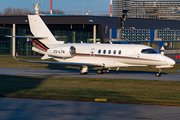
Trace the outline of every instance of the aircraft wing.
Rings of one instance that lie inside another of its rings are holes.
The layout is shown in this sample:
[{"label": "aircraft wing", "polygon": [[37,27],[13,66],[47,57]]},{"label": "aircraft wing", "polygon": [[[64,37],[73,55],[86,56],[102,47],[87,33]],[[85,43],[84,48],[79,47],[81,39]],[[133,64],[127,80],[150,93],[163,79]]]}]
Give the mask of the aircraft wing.
[{"label": "aircraft wing", "polygon": [[84,63],[78,63],[68,62],[64,62],[50,61],[38,61],[26,60],[18,58],[14,56],[15,59],[21,61],[33,63],[49,64],[56,64],[60,65],[73,66],[79,67],[82,66],[96,67],[100,67],[101,65],[96,64]]},{"label": "aircraft wing", "polygon": [[135,66],[148,66],[146,65],[136,65],[126,64],[119,62],[117,62],[113,65],[108,65],[109,62],[104,62],[101,64],[102,63],[97,64],[99,63],[82,63],[68,62],[64,62],[50,61],[38,61],[26,60],[18,58],[14,56],[15,59],[21,61],[33,63],[49,64],[51,64],[63,65],[68,66],[73,66],[77,67],[86,66],[93,68],[94,67],[105,67],[109,68],[108,67],[112,68],[115,67],[113,68],[122,67],[128,67],[132,66],[130,67]]}]

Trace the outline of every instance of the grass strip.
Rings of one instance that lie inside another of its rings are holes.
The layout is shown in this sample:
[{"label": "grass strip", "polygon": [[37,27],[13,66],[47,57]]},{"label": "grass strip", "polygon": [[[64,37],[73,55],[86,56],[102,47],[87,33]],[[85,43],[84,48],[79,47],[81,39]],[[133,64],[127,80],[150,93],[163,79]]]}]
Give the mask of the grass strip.
[{"label": "grass strip", "polygon": [[84,101],[94,101],[95,98],[107,99],[107,102],[116,103],[140,104],[157,105],[161,105],[180,106],[180,82],[176,81],[165,81],[131,80],[121,80],[115,79],[93,78],[82,78],[50,77],[36,77],[16,76],[12,76],[14,77],[4,75],[0,75],[0,93],[2,93],[4,97],[32,98],[39,99],[67,100]]}]

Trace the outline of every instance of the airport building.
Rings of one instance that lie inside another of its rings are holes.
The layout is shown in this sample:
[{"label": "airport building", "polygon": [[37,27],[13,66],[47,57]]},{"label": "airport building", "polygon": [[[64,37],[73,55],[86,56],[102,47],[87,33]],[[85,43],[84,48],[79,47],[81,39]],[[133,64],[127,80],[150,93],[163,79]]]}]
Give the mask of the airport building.
[{"label": "airport building", "polygon": [[[41,17],[57,40],[61,41],[65,41],[65,43],[93,43],[95,38],[95,42],[99,42],[103,43],[109,41],[109,29],[119,29],[120,25],[119,18],[115,17],[109,17],[103,16],[105,17],[95,16],[85,16],[55,15],[50,15],[45,16],[41,16]],[[26,16],[0,16],[0,55],[11,55],[12,53],[12,38],[5,37],[8,35],[25,36],[32,36],[29,26],[28,17]],[[25,38],[16,38],[16,52],[17,50],[19,55],[37,55],[37,53],[36,53],[31,50],[32,46],[32,42]]]},{"label": "airport building", "polygon": [[[180,21],[176,20],[167,20],[147,19],[127,18],[123,25],[122,29],[122,24],[119,17],[95,16],[41,16],[57,40],[61,41],[65,41],[65,43],[81,43],[81,41],[85,43],[93,43],[95,37],[96,42],[107,43],[111,40],[115,43],[122,44],[143,44],[148,45],[154,48],[160,52],[161,47],[164,46],[166,50],[165,53],[171,54],[172,53],[180,53]],[[13,35],[13,30],[16,30],[14,35],[21,36],[32,36],[29,26],[28,20],[27,16],[0,16],[0,55],[12,55],[12,38],[5,37],[8,35]],[[32,42],[29,41],[25,38],[16,38],[16,50],[19,55],[31,55],[35,56],[38,54],[31,50],[32,46]]]},{"label": "airport building", "polygon": [[[61,41],[65,41],[65,43],[91,43],[96,42],[107,43],[111,41],[118,44],[143,44],[148,45],[154,48],[159,52],[161,52],[162,45],[166,49],[165,52],[167,54],[180,53],[180,11],[179,13],[180,6],[180,2],[175,0],[174,1],[160,0],[112,0],[112,15],[99,16],[83,15],[41,15],[41,17],[57,40]],[[30,29],[27,15],[16,16],[12,16],[2,15],[0,18],[0,55],[12,55],[12,42],[13,38],[6,37],[7,35],[28,36],[32,36]],[[32,42],[25,38],[16,38],[16,50],[19,55],[31,55],[35,56],[38,54],[31,50],[32,46]]]},{"label": "airport building", "polygon": [[115,32],[112,36],[112,40],[116,43],[124,43],[143,44],[148,45],[154,48],[158,51],[160,52],[162,47],[162,46],[166,49],[165,53],[169,54],[174,53],[180,53],[180,38],[179,34],[180,30],[180,1],[176,0],[123,0],[112,0],[112,12],[114,17],[123,17],[123,19],[121,19],[121,29],[119,30],[113,30],[111,31]]},{"label": "airport building", "polygon": [[147,19],[141,19],[131,18],[127,18],[122,29],[117,30],[113,30],[112,29],[113,33],[111,36],[113,42],[115,43],[128,44],[126,43],[133,44],[143,44],[148,45],[154,48],[155,48],[159,53],[162,46],[166,49],[165,53],[169,54],[176,53],[180,53],[180,21],[176,20],[167,20]]},{"label": "airport building", "polygon": [[113,11],[113,16],[119,17],[122,16],[123,12],[123,10],[128,10],[128,14],[127,12],[128,18],[138,18],[155,19],[171,19],[175,20],[176,19],[180,19],[180,1],[178,0],[114,0],[112,1]]}]

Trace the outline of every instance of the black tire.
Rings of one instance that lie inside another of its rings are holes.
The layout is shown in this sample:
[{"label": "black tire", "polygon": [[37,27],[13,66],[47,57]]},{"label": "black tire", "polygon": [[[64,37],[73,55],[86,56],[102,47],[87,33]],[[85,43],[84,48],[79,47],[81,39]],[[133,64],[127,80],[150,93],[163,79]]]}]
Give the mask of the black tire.
[{"label": "black tire", "polygon": [[161,75],[161,73],[157,72],[156,75],[158,77],[162,76]]},{"label": "black tire", "polygon": [[104,70],[97,70],[97,74],[104,74]]},{"label": "black tire", "polygon": [[97,70],[97,74],[101,74],[101,70]]},{"label": "black tire", "polygon": [[81,75],[87,74],[87,72],[85,72],[83,73],[81,69],[80,71],[79,71]]},{"label": "black tire", "polygon": [[83,74],[82,70],[79,71],[82,76],[84,73]]}]

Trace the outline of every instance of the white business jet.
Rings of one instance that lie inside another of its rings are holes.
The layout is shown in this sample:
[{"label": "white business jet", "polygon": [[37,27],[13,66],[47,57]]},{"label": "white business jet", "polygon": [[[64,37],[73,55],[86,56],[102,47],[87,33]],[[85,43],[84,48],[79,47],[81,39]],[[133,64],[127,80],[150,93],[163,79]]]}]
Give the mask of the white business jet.
[{"label": "white business jet", "polygon": [[[175,66],[175,61],[165,56],[160,54],[155,50],[151,47],[143,45],[123,44],[104,44],[98,43],[94,44],[84,43],[68,43],[66,44],[62,41],[57,41],[45,24],[42,20],[39,15],[28,15],[29,22],[31,31],[34,36],[29,36],[33,41],[33,45],[32,50],[39,53],[45,55],[40,59],[44,60],[49,59],[53,59],[57,61],[32,61],[19,59],[14,56],[16,59],[28,62],[44,63],[51,64],[56,64],[72,66],[78,66],[80,69],[80,74],[84,74],[88,73],[88,69],[91,68],[97,69],[97,73],[103,75],[104,71],[108,71],[112,68],[116,68],[118,72],[120,67],[139,66],[152,66],[160,70],[157,72],[156,76],[161,76],[161,68],[169,68],[173,67],[174,64]],[[10,36],[13,37],[19,37],[17,36]]]}]

